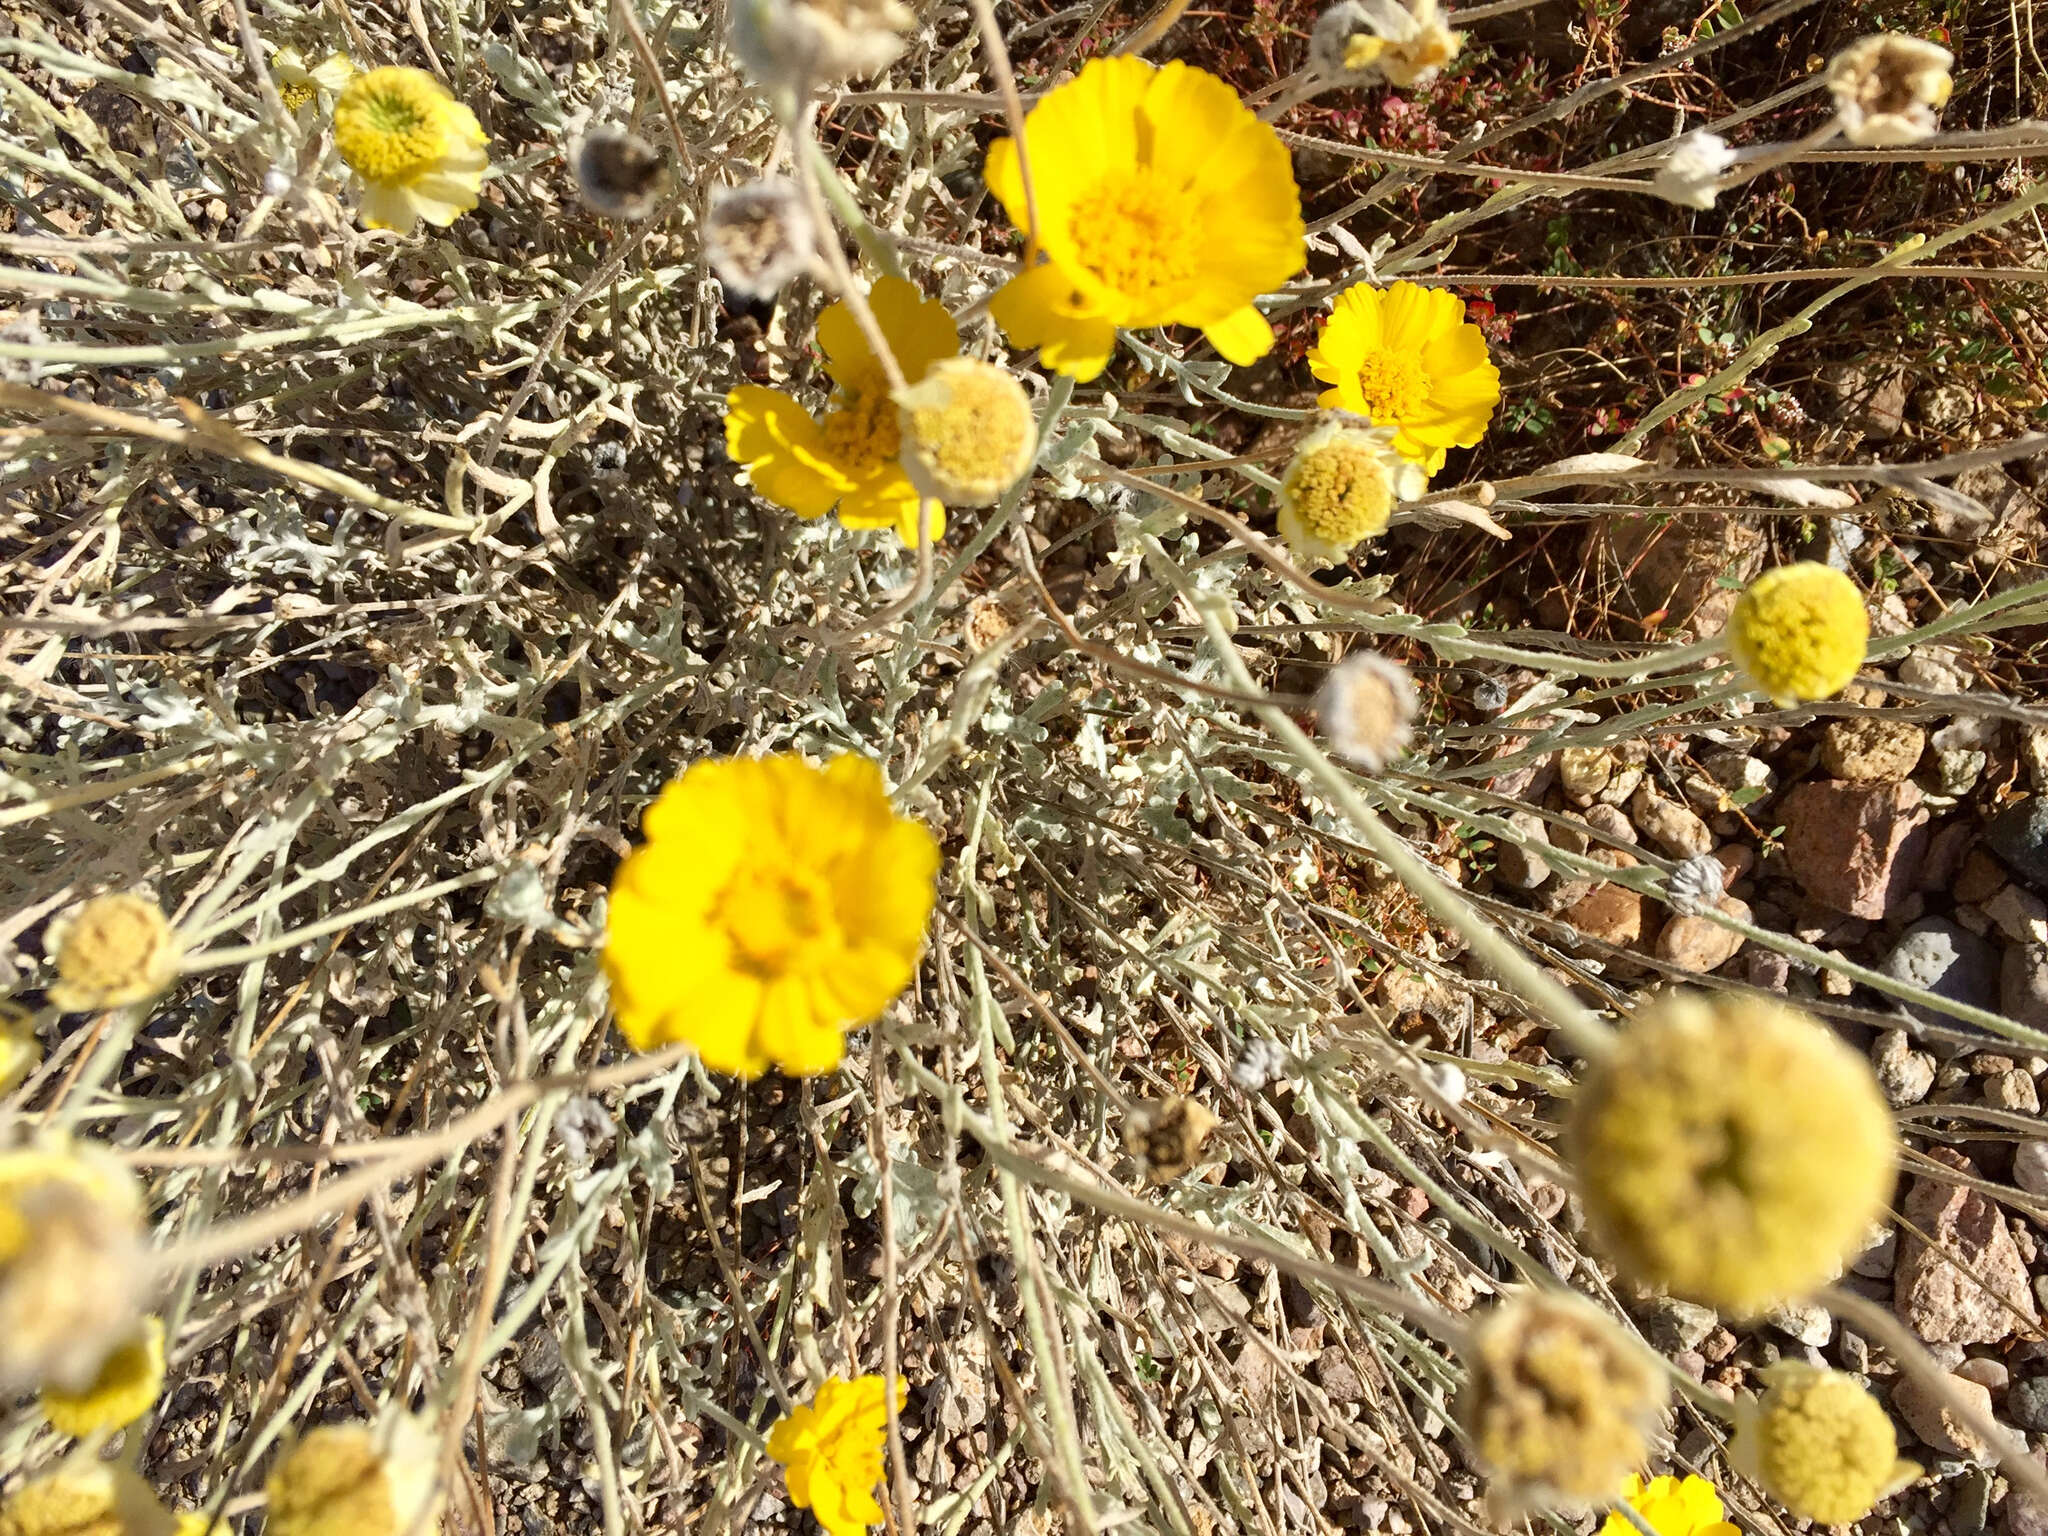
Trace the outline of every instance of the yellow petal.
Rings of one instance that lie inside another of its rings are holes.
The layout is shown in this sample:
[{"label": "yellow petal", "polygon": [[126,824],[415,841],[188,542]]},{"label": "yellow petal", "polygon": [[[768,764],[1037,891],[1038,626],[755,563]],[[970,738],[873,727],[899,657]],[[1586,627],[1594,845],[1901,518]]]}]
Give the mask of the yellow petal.
[{"label": "yellow petal", "polygon": [[1236,366],[1246,366],[1264,356],[1274,344],[1274,333],[1270,325],[1254,306],[1246,305],[1222,319],[1205,325],[1203,329],[1205,335],[1221,356]]},{"label": "yellow petal", "polygon": [[852,484],[825,458],[822,434],[816,422],[787,393],[746,384],[728,394],[726,422],[727,451],[731,457],[747,466],[752,485],[764,498],[806,519],[819,517],[828,512]]},{"label": "yellow petal", "polygon": [[1117,330],[1107,319],[1084,313],[1077,306],[1085,301],[1063,270],[1048,262],[1018,274],[990,299],[989,310],[1016,349],[1038,347],[1045,365],[1084,382],[1099,376],[1114,351]]}]

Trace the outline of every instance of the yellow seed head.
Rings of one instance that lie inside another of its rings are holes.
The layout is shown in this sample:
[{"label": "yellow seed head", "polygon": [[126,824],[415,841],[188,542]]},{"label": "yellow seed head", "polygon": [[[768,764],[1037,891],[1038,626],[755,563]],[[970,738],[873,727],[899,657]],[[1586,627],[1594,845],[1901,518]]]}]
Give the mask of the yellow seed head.
[{"label": "yellow seed head", "polygon": [[1358,424],[1359,419],[1335,415],[1302,439],[1282,478],[1278,527],[1282,537],[1293,549],[1319,565],[1343,560],[1357,543],[1383,532],[1398,501],[1421,493],[1427,478],[1394,451],[1395,429]]},{"label": "yellow seed head", "polygon": [[419,69],[393,66],[372,70],[354,77],[344,89],[334,112],[334,138],[342,159],[362,177],[371,182],[402,182],[421,174],[440,161],[450,148],[452,95],[431,75]]},{"label": "yellow seed head", "polygon": [[1744,998],[1675,993],[1659,998],[1624,1031],[1612,1052],[1589,1071],[1573,1102],[1564,1147],[1580,1184],[1592,1231],[1604,1251],[1630,1279],[1744,1318],[1809,1293],[1839,1272],[1891,1197],[1899,1152],[1892,1118],[1867,1060],[1811,1017],[1781,1004]]},{"label": "yellow seed head", "polygon": [[353,1423],[324,1426],[308,1432],[278,1463],[267,1482],[268,1536],[435,1536],[440,1524],[440,1503],[434,1496],[436,1443],[430,1429],[410,1414],[397,1414],[377,1424]]},{"label": "yellow seed head", "polygon": [[55,954],[59,980],[48,989],[49,1000],[66,1012],[96,1011],[144,1001],[156,996],[175,978],[182,949],[157,902],[140,893],[127,890],[93,898],[50,925],[45,946]]},{"label": "yellow seed head", "polygon": [[1742,1409],[1733,1455],[1737,1466],[1795,1515],[1825,1525],[1843,1525],[1862,1520],[1880,1500],[1918,1478],[1921,1468],[1898,1457],[1894,1428],[1884,1408],[1852,1376],[1788,1360],[1767,1372],[1771,1384],[1761,1401]]},{"label": "yellow seed head", "polygon": [[41,1047],[34,1030],[34,1016],[30,1011],[9,1001],[0,1000],[0,1094],[12,1091],[41,1060]]},{"label": "yellow seed head", "polygon": [[1605,1315],[1573,1295],[1525,1290],[1507,1297],[1476,1327],[1467,1364],[1469,1381],[1458,1402],[1458,1416],[1495,1481],[1495,1498],[1506,1509],[1525,1509],[1539,1503],[1581,1506],[1610,1497],[1626,1476],[1645,1461],[1666,1400],[1665,1382],[1655,1360]]},{"label": "yellow seed head", "polygon": [[904,468],[921,494],[953,506],[985,506],[993,503],[1032,468],[1037,448],[1037,428],[1027,394],[1015,377],[997,366],[971,358],[951,357],[934,362],[919,381],[896,392]]},{"label": "yellow seed head", "polygon": [[131,1467],[121,1463],[89,1462],[64,1466],[59,1471],[24,1485],[0,1506],[0,1536],[174,1536],[178,1523]]},{"label": "yellow seed head", "polygon": [[40,1401],[46,1419],[58,1432],[77,1437],[124,1427],[142,1417],[158,1399],[165,1377],[164,1326],[157,1317],[146,1318],[140,1335],[109,1353],[92,1385],[83,1393],[69,1393],[55,1387],[45,1388]]},{"label": "yellow seed head", "polygon": [[1781,707],[1834,697],[1854,678],[1865,657],[1870,625],[1862,596],[1847,575],[1815,562],[1801,562],[1772,569],[1756,579],[1736,602],[1725,636],[1732,657],[1757,687]]},{"label": "yellow seed head", "polygon": [[144,1261],[141,1232],[142,1206],[135,1180],[120,1163],[94,1147],[0,1153],[0,1393],[53,1387],[61,1392],[84,1393],[93,1386],[109,1356],[141,1333]]}]

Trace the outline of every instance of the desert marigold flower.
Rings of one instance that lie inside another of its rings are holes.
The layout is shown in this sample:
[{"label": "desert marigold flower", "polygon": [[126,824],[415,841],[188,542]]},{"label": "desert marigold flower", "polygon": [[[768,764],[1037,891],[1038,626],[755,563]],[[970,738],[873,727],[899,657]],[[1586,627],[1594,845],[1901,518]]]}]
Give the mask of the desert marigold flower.
[{"label": "desert marigold flower", "polygon": [[444,227],[475,206],[489,161],[484,148],[488,141],[473,112],[427,72],[409,67],[383,67],[357,75],[344,88],[333,114],[336,150],[362,183],[361,214],[367,226],[411,234],[420,218]]},{"label": "desert marigold flower", "polygon": [[727,290],[742,298],[760,299],[772,296],[789,281],[805,272],[814,260],[816,243],[813,221],[796,184],[783,177],[766,177],[738,187],[718,187],[711,192],[702,232],[705,254]]},{"label": "desert marigold flower", "polygon": [[146,1001],[160,994],[176,976],[183,948],[156,901],[140,892],[126,891],[96,896],[56,919],[46,931],[45,949],[55,957],[59,977],[46,992],[51,1002],[65,1012],[98,1011]]},{"label": "desert marigold flower", "polygon": [[26,1009],[10,1001],[0,1000],[0,1095],[8,1092],[18,1085],[41,1060],[41,1046],[34,1030],[34,1016]]},{"label": "desert marigold flower", "polygon": [[[1624,1482],[1620,1496],[1660,1536],[1739,1536],[1738,1527],[1727,1520],[1725,1508],[1713,1484],[1700,1476],[1661,1476],[1647,1481],[1633,1472]],[[1639,1536],[1637,1526],[1618,1512],[1609,1514],[1596,1536]]]},{"label": "desert marigold flower", "polygon": [[1853,679],[1865,659],[1870,625],[1862,594],[1846,574],[1816,562],[1797,562],[1762,573],[1736,600],[1724,637],[1733,660],[1757,687],[1781,707],[1829,698],[1839,693]]},{"label": "desert marigold flower", "polygon": [[638,135],[609,125],[586,130],[571,146],[570,161],[578,192],[585,205],[605,216],[633,220],[643,219],[653,212],[669,184],[667,166],[659,151]]},{"label": "desert marigold flower", "polygon": [[[989,309],[1016,347],[1038,347],[1047,366],[1081,380],[1093,379],[1107,365],[1119,329],[1185,324],[1200,328],[1221,355],[1233,364],[1248,365],[1272,348],[1273,330],[1251,301],[1283,284],[1305,264],[1305,234],[1288,150],[1221,79],[1176,60],[1159,69],[1133,56],[1089,60],[1076,78],[1048,92],[1031,111],[1024,125],[1039,220],[1037,250],[1027,253],[1024,270],[994,296]],[[986,164],[987,183],[1020,229],[1029,223],[1024,182],[1015,143],[1004,138],[991,145]]]},{"label": "desert marigold flower", "polygon": [[1456,56],[1464,36],[1445,27],[1437,0],[1341,0],[1320,14],[1311,35],[1311,60],[1317,71],[1330,79],[1367,81],[1381,78],[1403,89],[1426,85]]},{"label": "desert marigold flower", "polygon": [[1827,1282],[1860,1247],[1893,1190],[1898,1154],[1894,1124],[1869,1062],[1820,1023],[1791,1007],[1755,999],[1673,992],[1639,1014],[1578,1088],[1566,1127],[1566,1157],[1578,1177],[1592,1231],[1605,1252],[1629,1278],[1743,1318],[1802,1295]]},{"label": "desert marigold flower", "polygon": [[1369,772],[1379,772],[1400,756],[1412,738],[1412,727],[1418,708],[1418,695],[1406,667],[1374,651],[1362,650],[1351,653],[1327,675],[1315,698],[1320,729],[1340,756]]},{"label": "desert marigold flower", "polygon": [[395,1413],[375,1423],[359,1422],[322,1426],[307,1433],[277,1462],[267,1482],[266,1536],[431,1536],[439,1529],[441,1501],[435,1486],[439,1444],[431,1429],[413,1414]]},{"label": "desert marigold flower", "polygon": [[731,41],[735,53],[756,82],[767,90],[796,90],[874,74],[893,62],[907,45],[903,34],[915,26],[917,16],[899,0],[736,0],[731,9]]},{"label": "desert marigold flower", "polygon": [[1377,426],[1395,428],[1397,451],[1432,474],[1443,466],[1449,446],[1475,446],[1483,436],[1501,396],[1500,380],[1479,327],[1465,321],[1465,305],[1450,293],[1397,282],[1383,290],[1364,283],[1341,292],[1308,357],[1313,375],[1328,386],[1318,397],[1320,404],[1367,418]]},{"label": "desert marigold flower", "polygon": [[1390,426],[1377,427],[1333,413],[1333,418],[1301,439],[1281,479],[1277,527],[1287,545],[1318,566],[1340,563],[1360,541],[1384,533],[1397,502],[1417,497],[1426,489],[1427,475],[1396,451],[1396,430]]},{"label": "desert marigold flower", "polygon": [[1720,136],[1699,128],[1680,138],[1654,176],[1651,189],[1666,201],[1700,210],[1709,210],[1715,205],[1719,179],[1737,162],[1738,154]]},{"label": "desert marigold flower", "polygon": [[73,1393],[46,1386],[41,1395],[41,1407],[48,1422],[60,1432],[75,1437],[122,1428],[142,1417],[160,1396],[165,1376],[164,1327],[159,1318],[147,1317],[138,1336],[110,1352],[91,1385],[83,1392]]},{"label": "desert marigold flower", "polygon": [[1894,1427],[1884,1408],[1852,1376],[1786,1360],[1764,1373],[1769,1387],[1760,1401],[1739,1403],[1733,1463],[1794,1515],[1825,1525],[1840,1526],[1861,1520],[1882,1499],[1915,1481],[1923,1469],[1898,1457]]},{"label": "desert marigold flower", "polygon": [[[753,488],[769,501],[809,520],[838,507],[839,522],[851,528],[893,527],[907,545],[917,541],[919,496],[902,464],[899,414],[883,370],[844,301],[829,306],[818,319],[817,332],[826,371],[836,385],[821,417],[813,419],[787,392],[742,384],[727,396],[726,441],[729,454],[747,467]],[[958,328],[943,305],[926,299],[908,281],[886,277],[876,282],[868,301],[907,384],[918,383],[937,360],[959,354]],[[944,534],[944,515],[934,508],[930,525],[934,539]]]},{"label": "desert marigold flower", "polygon": [[1496,1483],[1495,1498],[1506,1510],[1524,1509],[1540,1503],[1583,1506],[1607,1497],[1649,1456],[1649,1439],[1666,1405],[1665,1381],[1655,1359],[1601,1312],[1573,1294],[1523,1290],[1507,1296],[1475,1327],[1466,1363],[1469,1378],[1457,1404],[1458,1417]]},{"label": "desert marigold flower", "polygon": [[1843,134],[1853,143],[1868,146],[1889,146],[1913,143],[1931,136],[1937,129],[1936,115],[1951,95],[1953,54],[1937,44],[1903,34],[1881,33],[1853,42],[1830,59],[1825,76]]},{"label": "desert marigold flower", "polygon": [[914,975],[934,901],[940,849],[927,829],[891,809],[877,766],[861,756],[841,756],[822,769],[787,753],[764,759],[710,760],[696,763],[670,784],[643,818],[646,842],[621,864],[613,882],[604,962],[621,1031],[637,1050],[687,1040],[711,1069],[755,1078],[772,1065],[791,1075],[817,1075],[838,1067],[847,1030],[874,1019]]},{"label": "desert marigold flower", "polygon": [[55,1472],[25,1484],[0,1505],[0,1536],[176,1536],[178,1523],[138,1474],[125,1463],[86,1462],[68,1464]]},{"label": "desert marigold flower", "polygon": [[1038,430],[1028,395],[1019,381],[1006,370],[983,361],[955,356],[936,361],[921,379],[897,393],[903,464],[917,490],[938,501],[955,506],[990,506],[1030,470],[1037,454]]},{"label": "desert marigold flower", "polygon": [[[887,1418],[884,1378],[874,1374],[850,1380],[828,1377],[809,1405],[799,1405],[772,1427],[767,1446],[769,1456],[784,1466],[790,1499],[798,1508],[808,1508],[830,1536],[856,1536],[885,1517],[874,1492],[882,1477]],[[907,1383],[900,1376],[896,1383],[896,1404],[900,1412],[907,1398]]]},{"label": "desert marigold flower", "polygon": [[121,1164],[96,1147],[81,1145],[71,1148],[27,1149],[0,1154],[0,1393],[50,1387],[69,1394],[92,1389],[110,1355],[137,1336],[142,1329],[142,1204],[136,1181]]},{"label": "desert marigold flower", "polygon": [[271,59],[271,71],[287,111],[295,115],[318,99],[335,96],[344,89],[356,73],[354,63],[345,52],[334,52],[318,65],[309,66],[297,50],[285,48],[279,50]]}]

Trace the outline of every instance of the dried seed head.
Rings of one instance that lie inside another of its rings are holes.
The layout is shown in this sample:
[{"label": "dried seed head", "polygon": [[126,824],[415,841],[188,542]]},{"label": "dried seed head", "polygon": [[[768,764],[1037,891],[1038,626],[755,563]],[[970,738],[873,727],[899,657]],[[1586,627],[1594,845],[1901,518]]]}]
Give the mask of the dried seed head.
[{"label": "dried seed head", "polygon": [[109,1356],[141,1333],[144,1261],[141,1199],[133,1176],[111,1156],[90,1145],[0,1154],[0,1392],[14,1393],[47,1387],[74,1394],[91,1390]]},{"label": "dried seed head", "polygon": [[266,1536],[434,1536],[439,1529],[440,1500],[436,1492],[437,1438],[419,1418],[398,1412],[375,1424],[363,1422],[327,1425],[311,1430],[281,1458],[268,1479]]},{"label": "dried seed head", "polygon": [[907,44],[902,34],[915,26],[916,16],[901,0],[734,0],[730,37],[734,51],[758,85],[768,90],[798,90],[872,74],[896,60]]},{"label": "dried seed head", "polygon": [[1436,0],[1341,0],[1320,14],[1311,35],[1311,62],[1317,72],[1329,78],[1364,83],[1383,79],[1403,89],[1426,84],[1458,53],[1464,36],[1445,27]]},{"label": "dried seed head", "polygon": [[1379,772],[1400,756],[1411,740],[1419,698],[1407,668],[1375,651],[1355,651],[1328,674],[1315,699],[1321,731],[1338,755],[1369,772]]},{"label": "dried seed head", "polygon": [[0,1536],[174,1536],[180,1525],[133,1469],[123,1463],[73,1460],[52,1473],[23,1485],[0,1506]]},{"label": "dried seed head", "polygon": [[713,190],[703,232],[706,255],[728,291],[742,298],[758,300],[772,297],[782,286],[808,269],[816,249],[814,226],[797,185],[781,177],[766,177],[739,187]]},{"label": "dried seed head", "polygon": [[1715,907],[1722,897],[1725,886],[1725,869],[1721,862],[1710,855],[1695,855],[1683,860],[1667,878],[1666,902],[1681,915],[1698,916]]},{"label": "dried seed head", "polygon": [[52,923],[46,933],[45,949],[55,955],[59,979],[47,990],[51,1002],[66,1012],[98,1011],[152,999],[176,977],[182,948],[156,901],[137,891],[111,893],[90,899]]},{"label": "dried seed head", "polygon": [[1765,1371],[1768,1389],[1759,1402],[1739,1404],[1733,1459],[1738,1469],[1761,1485],[1793,1514],[1823,1525],[1841,1526],[1862,1520],[1881,1499],[1915,1481],[1923,1469],[1898,1457],[1895,1431],[1886,1410],[1852,1376],[1786,1360]]},{"label": "dried seed head", "polygon": [[1854,144],[1869,146],[1905,145],[1930,137],[1937,129],[1936,115],[1951,95],[1953,55],[1946,48],[1918,38],[1892,33],[1882,33],[1852,42],[1830,60],[1825,77],[1843,133]]},{"label": "dried seed head", "polygon": [[896,392],[904,468],[921,494],[952,506],[990,506],[1031,469],[1037,453],[1037,427],[1028,396],[1014,375],[992,364],[963,356],[934,361],[918,381]]},{"label": "dried seed head", "polygon": [[1232,1080],[1248,1094],[1263,1091],[1272,1080],[1286,1076],[1292,1064],[1292,1053],[1277,1041],[1265,1036],[1254,1036],[1247,1040],[1231,1069]]},{"label": "dried seed head", "polygon": [[588,207],[605,216],[630,220],[643,219],[654,211],[669,186],[669,173],[661,153],[640,136],[616,127],[593,127],[572,144],[570,160],[579,194]]},{"label": "dried seed head", "polygon": [[1124,1132],[1126,1148],[1144,1165],[1148,1179],[1155,1184],[1166,1184],[1193,1168],[1200,1161],[1205,1141],[1218,1122],[1216,1116],[1198,1101],[1174,1094],[1165,1099],[1133,1105],[1126,1118]]},{"label": "dried seed head", "polygon": [[1541,1505],[1583,1506],[1610,1497],[1626,1476],[1643,1464],[1666,1401],[1664,1378],[1655,1359],[1600,1311],[1574,1295],[1545,1291],[1519,1291],[1508,1295],[1476,1326],[1470,1347],[1467,1385],[1458,1402],[1458,1417],[1495,1482],[1493,1494],[1505,1513]]},{"label": "dried seed head", "polygon": [[1653,178],[1652,189],[1658,196],[1682,206],[1706,211],[1714,206],[1718,181],[1736,162],[1738,155],[1720,136],[1703,129],[1692,131],[1679,139]]}]

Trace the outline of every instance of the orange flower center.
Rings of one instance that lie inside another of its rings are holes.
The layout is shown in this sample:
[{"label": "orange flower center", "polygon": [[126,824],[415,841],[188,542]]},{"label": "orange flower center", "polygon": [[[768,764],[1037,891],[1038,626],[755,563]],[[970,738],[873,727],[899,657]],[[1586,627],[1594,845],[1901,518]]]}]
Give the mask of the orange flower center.
[{"label": "orange flower center", "polygon": [[1143,170],[1108,175],[1074,204],[1069,231],[1081,265],[1114,292],[1137,302],[1154,301],[1189,281],[1196,272],[1195,254],[1201,239],[1190,198],[1180,189],[1165,186]]},{"label": "orange flower center", "polygon": [[742,871],[724,893],[720,906],[723,922],[743,966],[763,976],[779,975],[790,969],[793,960],[805,950],[837,931],[824,883],[806,871],[784,867],[762,867]]},{"label": "orange flower center", "polygon": [[820,423],[827,455],[849,476],[857,479],[899,456],[900,432],[896,407],[877,369],[875,380],[835,395]]},{"label": "orange flower center", "polygon": [[1430,381],[1419,362],[1412,356],[1379,349],[1367,354],[1360,368],[1358,380],[1366,415],[1377,424],[1390,425],[1414,419],[1426,406]]}]

